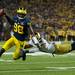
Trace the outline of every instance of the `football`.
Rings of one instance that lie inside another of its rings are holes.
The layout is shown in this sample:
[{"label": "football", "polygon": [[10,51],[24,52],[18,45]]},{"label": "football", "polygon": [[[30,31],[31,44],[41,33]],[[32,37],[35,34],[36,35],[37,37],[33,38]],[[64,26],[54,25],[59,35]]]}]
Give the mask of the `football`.
[{"label": "football", "polygon": [[4,13],[4,9],[0,9],[0,16],[2,16],[6,13]]}]

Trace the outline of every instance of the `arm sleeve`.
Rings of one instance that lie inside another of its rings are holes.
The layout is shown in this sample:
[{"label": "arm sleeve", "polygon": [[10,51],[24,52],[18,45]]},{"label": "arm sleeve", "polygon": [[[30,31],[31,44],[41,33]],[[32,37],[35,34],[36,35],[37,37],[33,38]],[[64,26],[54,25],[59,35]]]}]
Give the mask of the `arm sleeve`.
[{"label": "arm sleeve", "polygon": [[32,34],[35,35],[32,25],[32,23],[30,23],[29,26],[29,28]]},{"label": "arm sleeve", "polygon": [[5,15],[6,18],[9,23],[9,24],[13,25],[14,24],[14,20],[12,19],[7,15]]},{"label": "arm sleeve", "polygon": [[32,23],[30,17],[27,21],[28,23],[26,24],[30,27],[29,28],[30,33],[34,35],[34,31],[32,27]]}]

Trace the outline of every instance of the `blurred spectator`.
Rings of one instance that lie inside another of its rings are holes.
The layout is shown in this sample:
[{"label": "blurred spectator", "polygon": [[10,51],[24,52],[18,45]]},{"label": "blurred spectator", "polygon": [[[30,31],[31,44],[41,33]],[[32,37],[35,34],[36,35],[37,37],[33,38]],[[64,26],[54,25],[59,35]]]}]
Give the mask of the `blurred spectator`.
[{"label": "blurred spectator", "polygon": [[2,36],[3,30],[3,24],[2,17],[0,17],[0,40],[2,40]]},{"label": "blurred spectator", "polygon": [[[62,26],[67,25],[71,26],[74,25],[75,21],[75,0],[0,0],[0,6],[1,4],[0,8],[1,7],[5,8],[8,14],[12,17],[11,15],[13,15],[11,14],[15,15],[15,13],[14,9],[15,11],[17,7],[22,6],[26,7],[26,8],[28,11],[28,16],[31,17],[33,24],[34,29],[36,29],[36,31],[40,30],[38,31],[45,30],[45,28],[51,24],[55,29],[57,26],[57,29]],[[10,27],[8,27],[9,29],[10,31]],[[12,12],[12,13],[9,12],[13,11]]]}]

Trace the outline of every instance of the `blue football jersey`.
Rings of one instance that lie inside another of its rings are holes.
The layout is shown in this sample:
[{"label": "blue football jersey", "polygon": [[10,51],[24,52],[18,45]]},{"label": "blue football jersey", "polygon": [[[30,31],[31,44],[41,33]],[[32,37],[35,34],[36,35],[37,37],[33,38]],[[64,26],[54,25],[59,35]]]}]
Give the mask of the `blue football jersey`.
[{"label": "blue football jersey", "polygon": [[23,41],[28,38],[29,30],[29,23],[31,23],[30,19],[26,17],[23,19],[18,19],[18,17],[16,16],[13,17],[14,21],[14,25],[13,29],[14,35],[18,40]]}]

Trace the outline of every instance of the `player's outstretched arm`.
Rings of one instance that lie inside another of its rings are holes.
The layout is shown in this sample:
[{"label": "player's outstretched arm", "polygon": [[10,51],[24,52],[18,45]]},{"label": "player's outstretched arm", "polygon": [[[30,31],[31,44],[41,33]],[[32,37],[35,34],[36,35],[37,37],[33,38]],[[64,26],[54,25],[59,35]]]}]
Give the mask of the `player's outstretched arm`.
[{"label": "player's outstretched arm", "polygon": [[14,23],[13,19],[12,19],[8,16],[4,10],[5,9],[0,9],[0,17],[5,16],[7,20],[10,24],[11,25],[15,24]]},{"label": "player's outstretched arm", "polygon": [[14,20],[10,18],[6,13],[5,16],[10,25],[14,25]]},{"label": "player's outstretched arm", "polygon": [[34,30],[33,29],[31,25],[30,24],[30,29],[32,34],[33,34],[34,37],[35,35]]}]

